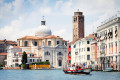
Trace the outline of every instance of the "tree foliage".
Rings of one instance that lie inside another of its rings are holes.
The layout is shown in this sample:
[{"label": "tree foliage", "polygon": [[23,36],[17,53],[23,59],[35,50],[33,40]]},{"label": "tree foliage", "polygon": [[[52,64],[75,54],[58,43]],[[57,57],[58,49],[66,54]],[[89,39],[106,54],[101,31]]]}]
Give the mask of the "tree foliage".
[{"label": "tree foliage", "polygon": [[100,54],[106,54],[104,52],[100,52]]},{"label": "tree foliage", "polygon": [[22,57],[22,64],[28,63],[27,62],[27,55],[25,51],[24,50]]},{"label": "tree foliage", "polygon": [[0,64],[0,67],[3,67],[3,64]]}]

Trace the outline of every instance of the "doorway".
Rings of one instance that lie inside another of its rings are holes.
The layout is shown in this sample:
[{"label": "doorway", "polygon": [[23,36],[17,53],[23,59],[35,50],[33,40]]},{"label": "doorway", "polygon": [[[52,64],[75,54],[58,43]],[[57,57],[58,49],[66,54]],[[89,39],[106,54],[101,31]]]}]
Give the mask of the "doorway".
[{"label": "doorway", "polygon": [[62,66],[62,60],[58,60],[58,65],[61,66]]}]

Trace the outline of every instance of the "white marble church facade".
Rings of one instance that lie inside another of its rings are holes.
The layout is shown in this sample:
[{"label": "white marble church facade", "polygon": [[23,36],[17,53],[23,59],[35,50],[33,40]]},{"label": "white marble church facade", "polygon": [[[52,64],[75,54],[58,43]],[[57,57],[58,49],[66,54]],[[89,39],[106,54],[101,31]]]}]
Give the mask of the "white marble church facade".
[{"label": "white marble church facade", "polygon": [[31,53],[29,52],[34,53],[36,53],[36,57],[40,57],[41,59],[41,61],[49,61],[51,66],[55,68],[64,68],[62,67],[66,64],[67,58],[67,41],[63,40],[64,39],[58,36],[52,35],[52,33],[50,29],[50,28],[45,25],[45,22],[44,17],[42,21],[41,20],[41,25],[37,30],[35,34],[35,36],[25,36],[21,38],[17,39],[17,43],[19,47],[20,45],[20,49],[21,47],[23,52],[24,51]]},{"label": "white marble church facade", "polygon": [[58,46],[51,47],[47,46],[45,46],[42,48],[43,52],[42,54],[43,58],[42,56],[43,61],[49,61],[53,67],[58,68],[59,68],[63,67],[66,63],[67,54],[66,56],[67,49],[66,51],[66,46],[62,45],[58,45]]}]

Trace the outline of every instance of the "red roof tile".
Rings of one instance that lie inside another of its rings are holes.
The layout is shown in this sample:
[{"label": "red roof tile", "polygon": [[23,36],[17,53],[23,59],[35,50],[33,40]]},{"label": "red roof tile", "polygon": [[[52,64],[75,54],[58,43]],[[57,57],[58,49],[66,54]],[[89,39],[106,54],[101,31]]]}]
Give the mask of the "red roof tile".
[{"label": "red roof tile", "polygon": [[84,38],[95,38],[93,34],[89,34],[89,35]]},{"label": "red roof tile", "polygon": [[[16,52],[19,54],[23,54],[23,52]],[[30,54],[32,52],[26,52],[26,54]],[[35,54],[37,53],[33,53],[31,54]]]},{"label": "red roof tile", "polygon": [[8,40],[0,40],[0,43],[4,43],[3,44],[5,43],[10,44],[18,44],[14,41]]},{"label": "red roof tile", "polygon": [[34,40],[38,39],[42,39],[42,38],[34,36],[24,36],[24,37],[17,39],[19,40],[24,39],[33,40],[36,39]]},{"label": "red roof tile", "polygon": [[77,41],[82,39],[84,38],[80,38],[74,41],[70,42],[70,44],[73,44]]},{"label": "red roof tile", "polygon": [[0,55],[7,55],[7,53],[0,53]]},{"label": "red roof tile", "polygon": [[45,37],[42,38],[45,39],[43,38],[48,39],[64,39],[58,36],[52,35],[49,36]]},{"label": "red roof tile", "polygon": [[13,48],[21,48],[18,46],[13,46]]}]

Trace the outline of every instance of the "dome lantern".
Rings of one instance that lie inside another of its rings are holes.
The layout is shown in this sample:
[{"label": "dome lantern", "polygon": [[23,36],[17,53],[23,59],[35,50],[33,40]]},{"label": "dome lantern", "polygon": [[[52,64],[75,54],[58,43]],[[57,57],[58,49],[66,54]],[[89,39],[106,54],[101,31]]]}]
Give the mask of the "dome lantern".
[{"label": "dome lantern", "polygon": [[46,26],[46,23],[45,25],[46,21],[44,19],[44,15],[43,18],[41,21],[41,26],[39,26],[35,33],[35,36],[39,37],[43,37],[51,35],[52,33],[50,28]]},{"label": "dome lantern", "polygon": [[46,22],[43,15],[43,19],[41,21],[41,27],[43,24],[44,26]]}]

